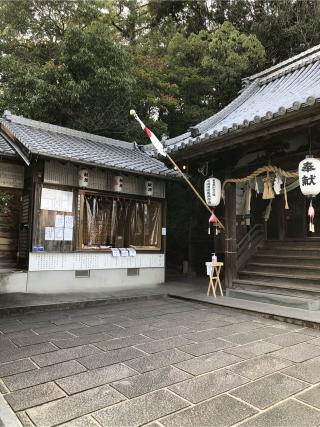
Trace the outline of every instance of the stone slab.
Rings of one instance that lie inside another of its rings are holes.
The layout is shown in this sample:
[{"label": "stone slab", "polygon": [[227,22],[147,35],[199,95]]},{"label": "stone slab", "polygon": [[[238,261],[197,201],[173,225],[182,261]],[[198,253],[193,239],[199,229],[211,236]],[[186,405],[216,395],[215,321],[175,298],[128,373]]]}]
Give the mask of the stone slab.
[{"label": "stone slab", "polygon": [[66,423],[60,424],[59,427],[98,427],[98,425],[96,421],[89,415],[85,415],[87,416],[84,416],[68,422]]},{"label": "stone slab", "polygon": [[181,335],[190,332],[190,331],[191,330],[186,327],[182,326],[179,326],[175,328],[170,328],[158,330],[153,330],[145,332],[143,334],[153,339],[158,340],[175,336]]},{"label": "stone slab", "polygon": [[254,380],[264,376],[275,372],[285,368],[292,365],[292,362],[282,359],[273,356],[274,352],[272,355],[264,355],[256,357],[257,358],[247,360],[231,367],[229,369],[236,373],[249,379]]},{"label": "stone slab", "polygon": [[[102,325],[95,326],[89,327],[90,326],[72,329],[72,333],[80,337],[86,335],[90,335],[100,333],[107,333],[111,335],[112,335],[111,332],[114,331],[119,330],[123,330],[124,329],[116,325],[110,324],[104,324]],[[65,328],[69,330],[71,328]]]},{"label": "stone slab", "polygon": [[4,378],[3,380],[6,386],[12,391],[27,388],[36,385],[44,383],[79,373],[83,372],[86,370],[81,364],[76,361],[69,361],[63,363],[27,372],[21,373]]},{"label": "stone slab", "polygon": [[0,364],[0,377],[3,377],[16,374],[19,373],[32,370],[37,369],[37,366],[29,359],[23,359],[12,362],[9,362],[4,364]]},{"label": "stone slab", "polygon": [[[306,335],[296,332],[289,332],[291,333],[283,334],[278,336],[274,336],[266,340],[267,342],[275,344],[280,346],[283,347],[291,346],[297,344],[310,340],[310,336]],[[314,341],[311,343],[314,344]]]},{"label": "stone slab", "polygon": [[92,355],[97,353],[102,354],[104,353],[101,350],[93,346],[87,345],[82,345],[84,346],[75,347],[67,349],[63,349],[55,351],[50,353],[32,356],[32,360],[36,363],[41,367],[52,365],[66,361]]},{"label": "stone slab", "polygon": [[108,340],[112,338],[109,334],[103,334],[99,333],[101,334],[86,335],[81,337],[73,337],[72,339],[68,339],[57,341],[54,342],[55,345],[61,349],[65,349],[69,348],[76,347],[87,344],[91,344],[93,343],[95,344],[101,341]]},{"label": "stone slab", "polygon": [[297,401],[291,399],[266,411],[240,424],[241,427],[297,427],[307,427],[318,426],[320,423],[320,411],[318,411]]},{"label": "stone slab", "polygon": [[35,425],[39,427],[48,427],[55,426],[98,410],[110,405],[113,405],[123,400],[123,396],[108,386],[103,386],[97,388],[52,402],[27,410],[27,413]]},{"label": "stone slab", "polygon": [[225,349],[234,345],[226,341],[224,341],[220,339],[215,339],[211,341],[206,341],[182,347],[179,349],[187,353],[191,354],[195,356],[200,356],[205,354],[212,353],[219,350]]},{"label": "stone slab", "polygon": [[89,371],[67,377],[56,381],[56,383],[69,395],[87,390],[95,387],[113,382],[131,376],[136,375],[136,371],[135,371],[124,365],[120,364],[117,364]]},{"label": "stone slab", "polygon": [[30,336],[26,337],[22,336],[11,337],[12,341],[20,347],[41,343],[52,341],[64,340],[65,339],[72,338],[72,335],[67,332],[62,331],[54,333],[39,335]]},{"label": "stone slab", "polygon": [[149,332],[156,330],[154,327],[147,325],[149,324],[145,324],[143,325],[126,328],[119,328],[115,330],[115,329],[109,332],[110,335],[115,338],[121,338],[130,337],[136,335],[142,334],[146,336],[149,336]]},{"label": "stone slab", "polygon": [[261,341],[256,342],[243,345],[230,348],[226,348],[224,351],[231,354],[238,356],[244,359],[248,359],[253,358],[257,356],[269,353],[281,348],[280,346],[267,342]]},{"label": "stone slab", "polygon": [[288,369],[283,370],[284,373],[291,376],[313,384],[320,382],[320,357],[315,358],[288,368]]},{"label": "stone slab", "polygon": [[137,345],[136,347],[145,352],[150,354],[155,353],[162,351],[167,350],[174,348],[183,346],[187,344],[193,343],[194,342],[181,336],[174,336],[176,337],[172,337],[155,341],[150,341],[143,344]]},{"label": "stone slab", "polygon": [[189,354],[180,351],[176,349],[167,350],[150,355],[126,362],[126,364],[139,372],[143,373],[149,371],[156,369],[176,363],[190,359],[193,357]]},{"label": "stone slab", "polygon": [[222,395],[217,397],[180,412],[180,413],[172,415],[161,420],[161,424],[167,427],[175,427],[179,426],[188,427],[193,427],[197,426],[206,427],[226,427],[238,423],[244,419],[255,414],[257,411],[248,405],[227,395]]},{"label": "stone slab", "polygon": [[318,408],[316,409],[320,409],[320,385],[317,385],[317,386],[303,393],[296,397],[299,400],[309,405]]},{"label": "stone slab", "polygon": [[4,396],[7,401],[13,409],[15,411],[19,411],[46,403],[60,398],[65,396],[61,389],[53,382],[49,382],[47,383],[35,386],[25,389],[17,391]]},{"label": "stone slab", "polygon": [[265,339],[271,336],[280,334],[285,333],[284,331],[277,328],[271,327],[267,327],[251,331],[244,333],[235,334],[231,336],[226,337],[226,339],[234,344],[244,345],[249,343],[263,339]]},{"label": "stone slab", "polygon": [[150,422],[174,412],[182,409],[188,406],[188,403],[181,399],[177,396],[167,390],[160,390],[126,401],[114,406],[93,414],[93,417],[103,426],[137,427]]},{"label": "stone slab", "polygon": [[208,399],[242,385],[248,382],[249,380],[226,370],[214,372],[184,381],[170,387],[169,389],[185,399],[193,403],[198,403],[204,400]]},{"label": "stone slab", "polygon": [[154,391],[158,389],[163,388],[181,381],[191,378],[191,375],[174,367],[169,366],[131,377],[124,380],[115,382],[111,384],[114,388],[127,397],[131,398]]},{"label": "stone slab", "polygon": [[274,352],[273,355],[290,360],[294,362],[303,362],[309,359],[316,358],[314,357],[320,356],[320,346],[318,346],[306,343],[302,343],[288,347],[286,347],[280,350]]},{"label": "stone slab", "polygon": [[[142,335],[133,335],[133,336],[122,338],[116,338],[100,341],[94,345],[98,346],[97,347],[105,351],[115,350],[118,349],[126,347],[135,346],[146,342],[150,342],[152,340],[151,339]],[[140,348],[139,345],[138,348]]]},{"label": "stone slab", "polygon": [[241,387],[234,391],[230,391],[232,395],[260,409],[265,409],[295,394],[310,386],[306,383],[279,373],[276,373],[264,378],[252,382]]},{"label": "stone slab", "polygon": [[25,358],[44,353],[52,352],[58,349],[51,343],[42,343],[40,344],[36,344],[21,348],[14,349],[10,349],[5,351],[0,351],[0,363],[10,362],[16,360]]},{"label": "stone slab", "polygon": [[71,332],[75,329],[82,327],[83,327],[83,323],[82,325],[81,322],[73,322],[75,323],[70,323],[66,326],[67,325],[56,325],[52,324],[45,326],[36,328],[32,326],[33,331],[40,335],[63,331],[71,331]]},{"label": "stone slab", "polygon": [[242,360],[242,359],[236,356],[229,354],[225,353],[221,351],[194,358],[180,363],[175,364],[176,367],[185,371],[193,375],[199,375],[225,367],[236,363]]},{"label": "stone slab", "polygon": [[132,347],[123,348],[106,352],[103,352],[89,356],[84,357],[79,359],[79,362],[87,368],[89,369],[93,369],[114,364],[124,362],[129,360],[144,357],[145,353],[137,349]]}]

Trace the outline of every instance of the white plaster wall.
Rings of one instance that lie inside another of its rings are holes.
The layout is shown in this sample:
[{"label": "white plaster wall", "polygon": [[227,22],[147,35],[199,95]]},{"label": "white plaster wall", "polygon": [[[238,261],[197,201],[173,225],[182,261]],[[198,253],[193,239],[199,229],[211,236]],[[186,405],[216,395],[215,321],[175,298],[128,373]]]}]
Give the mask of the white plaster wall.
[{"label": "white plaster wall", "polygon": [[17,292],[26,292],[27,282],[28,273],[24,272],[10,272],[6,273],[1,273],[0,276],[0,294],[6,293]]},{"label": "white plaster wall", "polygon": [[90,270],[90,278],[75,278],[75,271],[32,271],[28,273],[27,293],[45,293],[74,292],[87,292],[91,291],[95,292],[104,290],[122,290],[154,286],[164,282],[165,278],[165,268],[141,268],[138,276],[127,276],[127,269],[116,269]]}]

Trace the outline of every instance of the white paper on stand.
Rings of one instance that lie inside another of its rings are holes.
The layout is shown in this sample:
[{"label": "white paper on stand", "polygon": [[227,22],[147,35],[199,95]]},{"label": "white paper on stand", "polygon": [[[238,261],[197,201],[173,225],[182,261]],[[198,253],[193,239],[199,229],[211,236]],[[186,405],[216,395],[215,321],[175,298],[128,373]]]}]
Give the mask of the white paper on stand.
[{"label": "white paper on stand", "polygon": [[51,241],[55,239],[54,227],[45,227],[45,241]]},{"label": "white paper on stand", "polygon": [[135,257],[136,255],[136,250],[133,248],[127,248],[128,252],[130,257]]},{"label": "white paper on stand", "polygon": [[122,257],[128,257],[129,255],[129,253],[127,249],[125,248],[119,248],[120,252]]},{"label": "white paper on stand", "polygon": [[111,248],[112,254],[114,257],[118,257],[120,256],[120,252],[118,248]]}]

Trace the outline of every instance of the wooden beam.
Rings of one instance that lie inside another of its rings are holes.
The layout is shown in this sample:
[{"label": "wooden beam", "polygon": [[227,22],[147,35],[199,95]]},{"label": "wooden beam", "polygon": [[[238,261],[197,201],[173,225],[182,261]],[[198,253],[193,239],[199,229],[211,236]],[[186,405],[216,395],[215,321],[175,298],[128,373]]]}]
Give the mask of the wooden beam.
[{"label": "wooden beam", "polygon": [[236,230],[236,184],[227,184],[225,190],[225,284],[226,288],[231,288],[233,279],[235,279],[237,274],[237,253]]}]

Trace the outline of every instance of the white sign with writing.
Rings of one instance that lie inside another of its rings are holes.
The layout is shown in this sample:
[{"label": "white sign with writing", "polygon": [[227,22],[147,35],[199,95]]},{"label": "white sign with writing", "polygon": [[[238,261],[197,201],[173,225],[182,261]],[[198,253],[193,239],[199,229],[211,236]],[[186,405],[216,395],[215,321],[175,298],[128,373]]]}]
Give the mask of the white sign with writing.
[{"label": "white sign with writing", "polygon": [[44,210],[52,210],[62,212],[72,212],[73,198],[73,193],[68,191],[57,190],[53,189],[43,188],[41,196],[41,204],[40,208]]},{"label": "white sign with writing", "polygon": [[20,165],[12,164],[10,163],[0,162],[0,186],[2,187],[19,188],[24,188],[24,166]]}]

